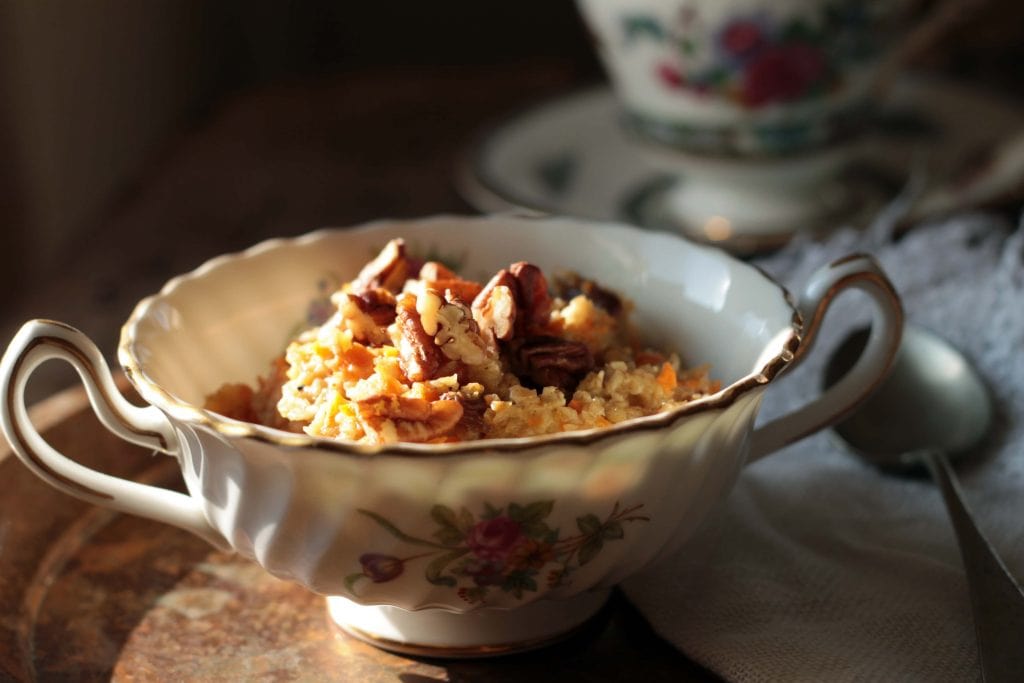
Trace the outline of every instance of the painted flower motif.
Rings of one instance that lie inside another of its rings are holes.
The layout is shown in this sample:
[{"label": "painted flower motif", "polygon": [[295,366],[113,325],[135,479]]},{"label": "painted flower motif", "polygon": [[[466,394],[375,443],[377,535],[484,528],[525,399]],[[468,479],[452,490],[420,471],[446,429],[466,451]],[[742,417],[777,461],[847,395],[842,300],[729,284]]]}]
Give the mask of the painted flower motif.
[{"label": "painted flower motif", "polygon": [[520,524],[506,516],[500,516],[495,518],[482,520],[475,525],[466,538],[466,543],[476,556],[486,560],[504,561],[509,552],[522,537],[522,533]]},{"label": "painted flower motif", "polygon": [[765,50],[749,63],[744,71],[742,88],[740,96],[744,105],[754,108],[774,103],[784,103],[799,100],[822,79],[826,72],[826,58],[819,48],[807,44],[796,43],[771,47]]},{"label": "painted flower motif", "polygon": [[747,18],[735,19],[726,25],[720,32],[718,36],[718,42],[720,47],[725,54],[736,59],[745,59],[755,54],[767,45],[768,39],[763,28],[757,21]]},{"label": "painted flower motif", "polygon": [[367,552],[359,557],[359,562],[362,567],[362,574],[376,583],[391,581],[401,575],[404,569],[404,561],[392,556]]},{"label": "painted flower motif", "polygon": [[555,553],[552,545],[524,537],[510,552],[507,559],[507,565],[512,571],[525,570],[539,570],[553,560]]},{"label": "painted flower motif", "polygon": [[710,26],[710,39],[704,37],[708,32],[693,29],[690,24],[700,23],[694,9],[685,20],[667,20],[641,12],[625,14],[622,19],[623,44],[627,49],[642,42],[663,46],[663,51],[651,64],[650,78],[665,92],[717,97],[749,109],[813,98],[828,92],[840,85],[840,77],[847,64],[873,59],[878,51],[877,39],[872,32],[872,24],[858,0],[831,0],[804,11],[771,11],[727,17],[717,26]]},{"label": "painted flower motif", "polygon": [[680,69],[676,66],[668,62],[661,62],[656,65],[656,76],[661,83],[666,87],[670,89],[681,89],[685,87],[686,83],[686,78]]},{"label": "painted flower motif", "polygon": [[503,564],[496,562],[477,559],[471,559],[462,565],[460,573],[470,577],[477,586],[492,586],[501,585],[504,580],[504,568]]},{"label": "painted flower motif", "polygon": [[491,591],[500,591],[521,600],[527,592],[537,592],[541,581],[550,587],[568,584],[571,573],[596,559],[605,544],[625,538],[624,524],[651,519],[640,512],[644,504],[623,508],[617,502],[603,520],[593,513],[576,518],[577,534],[565,535],[547,523],[556,501],[548,500],[522,505],[513,502],[500,509],[485,502],[483,513],[477,517],[464,507],[457,511],[443,505],[434,505],[429,514],[437,526],[430,539],[413,536],[402,531],[385,517],[368,510],[358,510],[401,542],[426,549],[421,553],[401,558],[377,553],[365,553],[359,557],[361,571],[348,575],[344,581],[350,593],[357,596],[357,587],[368,579],[374,583],[385,583],[403,574],[406,563],[422,558],[432,558],[425,568],[424,577],[430,584],[452,588],[458,597],[471,604],[485,603]]}]

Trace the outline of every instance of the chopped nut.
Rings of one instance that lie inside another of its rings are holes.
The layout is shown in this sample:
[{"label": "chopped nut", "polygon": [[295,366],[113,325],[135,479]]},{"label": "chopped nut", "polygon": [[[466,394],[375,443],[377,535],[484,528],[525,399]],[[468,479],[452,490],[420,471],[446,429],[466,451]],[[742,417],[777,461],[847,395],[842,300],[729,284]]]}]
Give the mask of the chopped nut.
[{"label": "chopped nut", "polygon": [[487,403],[483,396],[483,387],[478,384],[469,384],[455,395],[455,399],[459,402],[463,409],[463,413],[454,430],[461,440],[472,440],[480,438],[484,430],[484,417],[487,407]]},{"label": "chopped nut", "polygon": [[398,346],[401,367],[409,379],[415,381],[425,381],[438,377],[437,372],[445,358],[434,342],[434,338],[425,331],[417,311],[417,298],[411,294],[403,294],[397,301],[397,323],[400,335]]},{"label": "chopped nut", "polygon": [[420,323],[426,333],[432,337],[437,334],[439,322],[438,319],[441,307],[444,303],[444,299],[437,291],[423,287],[416,295],[416,311],[420,318]]},{"label": "chopped nut", "polygon": [[518,290],[517,282],[508,270],[501,269],[487,284],[472,302],[472,315],[485,337],[494,340],[507,341],[514,335],[518,307],[516,301]]},{"label": "chopped nut", "polygon": [[591,300],[594,304],[613,316],[618,316],[623,310],[623,303],[620,297],[613,292],[602,287],[592,280],[586,279],[575,273],[569,272],[556,277],[556,287],[560,296],[566,300],[570,300],[581,293]]},{"label": "chopped nut", "polygon": [[429,286],[437,290],[451,294],[450,298],[455,298],[467,303],[472,302],[482,289],[482,285],[476,282],[462,279],[442,279],[428,282]]},{"label": "chopped nut", "polygon": [[396,299],[393,293],[386,289],[380,288],[371,288],[351,296],[359,310],[370,317],[377,325],[385,327],[394,321],[396,317]]},{"label": "chopped nut", "polygon": [[354,340],[364,344],[377,345],[387,343],[388,339],[386,328],[395,318],[395,297],[387,290],[376,288],[359,293],[337,292],[332,297],[332,301],[338,306],[337,325],[351,332]]},{"label": "chopped nut", "polygon": [[541,270],[535,265],[525,262],[517,262],[510,266],[509,271],[515,279],[518,286],[518,294],[517,303],[520,307],[522,315],[517,315],[517,336],[533,336],[545,333],[548,327],[552,305],[552,301],[548,288],[546,279]]},{"label": "chopped nut", "polygon": [[459,279],[457,274],[442,263],[435,261],[429,261],[424,263],[419,272],[419,278],[426,281],[434,281],[452,279]]},{"label": "chopped nut", "polygon": [[422,442],[439,438],[451,432],[463,417],[463,408],[459,401],[448,398],[432,401],[420,398],[413,398],[402,396],[380,396],[356,403],[358,418],[368,434],[373,434],[379,442],[387,442],[393,440],[412,442]]},{"label": "chopped nut", "polygon": [[526,340],[516,351],[516,360],[521,372],[535,387],[556,386],[566,391],[572,390],[579,382],[594,366],[594,360],[586,345],[582,343],[555,337],[541,336]]},{"label": "chopped nut", "polygon": [[488,356],[487,347],[482,337],[469,309],[462,303],[454,299],[444,303],[438,310],[437,319],[438,329],[433,339],[447,358],[470,365],[479,365],[485,362]]},{"label": "chopped nut", "polygon": [[400,291],[406,280],[413,276],[419,269],[418,264],[407,255],[404,240],[400,239],[392,239],[384,248],[379,255],[364,267],[352,284],[353,291],[360,292],[375,288],[382,288],[396,294]]},{"label": "chopped nut", "polygon": [[464,279],[441,263],[435,261],[431,261],[424,264],[419,273],[419,278],[424,282],[426,286],[439,292],[451,291],[458,298],[466,302],[472,302],[482,289],[480,283]]}]

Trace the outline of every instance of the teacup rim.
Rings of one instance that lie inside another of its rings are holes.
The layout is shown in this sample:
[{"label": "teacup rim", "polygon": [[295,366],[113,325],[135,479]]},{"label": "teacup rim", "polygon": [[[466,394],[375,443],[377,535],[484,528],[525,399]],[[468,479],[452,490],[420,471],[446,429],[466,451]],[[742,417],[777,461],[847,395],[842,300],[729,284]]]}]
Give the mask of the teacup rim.
[{"label": "teacup rim", "polygon": [[712,246],[700,244],[679,235],[665,234],[699,251],[715,252],[716,256],[753,268],[771,285],[777,288],[792,314],[788,335],[779,353],[766,360],[761,367],[739,378],[713,394],[686,403],[670,410],[604,427],[525,437],[485,439],[441,444],[423,444],[404,442],[384,444],[362,444],[350,441],[290,432],[226,417],[179,398],[154,381],[142,368],[142,363],[133,351],[138,325],[154,305],[174,293],[179,287],[231,262],[250,258],[282,246],[311,243],[339,233],[369,232],[397,224],[420,225],[459,221],[487,221],[495,218],[585,226],[589,229],[604,229],[642,232],[649,237],[653,233],[622,223],[543,215],[499,214],[476,216],[449,213],[417,218],[383,218],[346,227],[323,227],[300,235],[265,239],[247,248],[212,257],[191,270],[172,277],[155,293],[140,300],[122,326],[117,352],[119,362],[129,380],[144,400],[180,422],[206,427],[227,438],[244,438],[296,450],[322,450],[359,458],[386,456],[431,457],[462,456],[483,452],[509,452],[529,450],[542,446],[563,445],[589,446],[597,442],[633,433],[659,430],[693,414],[726,409],[746,393],[769,383],[793,361],[802,342],[803,318],[789,290],[756,264],[742,262]]}]

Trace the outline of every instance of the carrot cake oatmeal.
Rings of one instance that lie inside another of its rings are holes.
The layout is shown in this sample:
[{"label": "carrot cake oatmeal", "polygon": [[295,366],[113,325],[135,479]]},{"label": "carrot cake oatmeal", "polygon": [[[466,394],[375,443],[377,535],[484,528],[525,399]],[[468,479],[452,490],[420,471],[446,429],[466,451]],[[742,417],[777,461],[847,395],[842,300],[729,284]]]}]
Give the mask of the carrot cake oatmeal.
[{"label": "carrot cake oatmeal", "polygon": [[442,443],[486,438],[517,437],[603,427],[664,411],[717,391],[720,383],[710,380],[706,367],[682,368],[677,354],[643,348],[629,323],[630,303],[594,282],[571,273],[548,279],[535,264],[515,262],[484,283],[464,279],[440,262],[413,259],[402,239],[396,239],[330,298],[335,308],[329,320],[298,335],[255,386],[228,383],[207,398],[205,408],[229,417],[315,436],[377,444],[396,442]]}]

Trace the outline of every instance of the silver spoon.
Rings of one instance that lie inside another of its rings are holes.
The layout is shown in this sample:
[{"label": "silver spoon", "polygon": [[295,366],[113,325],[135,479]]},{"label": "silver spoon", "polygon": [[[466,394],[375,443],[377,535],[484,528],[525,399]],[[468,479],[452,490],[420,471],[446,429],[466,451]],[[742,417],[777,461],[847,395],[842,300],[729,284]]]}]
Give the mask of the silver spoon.
[{"label": "silver spoon", "polygon": [[[939,486],[958,540],[969,588],[983,678],[987,681],[1021,681],[1024,674],[1024,594],[979,528],[963,499],[963,495],[949,461],[972,454],[988,433],[993,421],[993,408],[987,388],[961,353],[932,333],[908,325],[890,375],[868,399],[834,429],[851,451],[884,470],[905,472],[925,466]],[[867,330],[859,330],[845,340],[830,359],[825,372],[826,387],[838,380],[859,356],[867,338]]]}]

